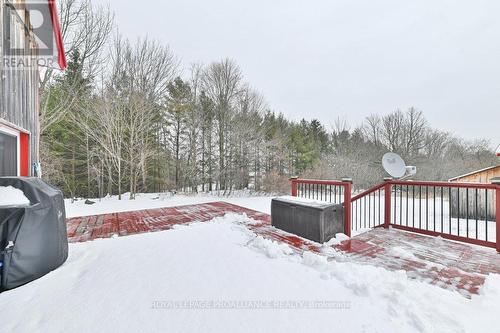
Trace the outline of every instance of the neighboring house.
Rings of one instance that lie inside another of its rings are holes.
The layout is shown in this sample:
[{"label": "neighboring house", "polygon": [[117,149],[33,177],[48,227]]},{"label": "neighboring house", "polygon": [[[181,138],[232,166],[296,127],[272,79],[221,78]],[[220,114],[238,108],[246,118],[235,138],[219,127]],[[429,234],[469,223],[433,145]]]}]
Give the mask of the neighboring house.
[{"label": "neighboring house", "polygon": [[[34,175],[32,165],[39,161],[38,151],[39,127],[39,71],[41,66],[47,66],[64,69],[66,65],[58,18],[54,0],[39,1],[13,0],[0,0],[0,60],[0,176],[29,176]],[[38,60],[47,58],[47,54],[42,55],[43,51],[48,52],[49,46],[42,50],[39,45],[41,40],[34,32],[40,26],[50,33],[49,38],[52,38],[50,52],[55,52],[55,62]]]},{"label": "neighboring house", "polygon": [[500,165],[496,166],[492,166],[482,169],[478,170],[462,175],[449,179],[449,182],[467,182],[486,183],[490,183],[492,178],[500,177]]},{"label": "neighboring house", "polygon": [[[451,216],[455,218],[459,217],[465,219],[475,219],[476,217],[479,219],[485,219],[487,215],[488,221],[495,221],[496,217],[496,206],[495,191],[491,190],[471,190],[467,194],[464,190],[459,194],[456,190],[451,193]],[[500,165],[488,167],[449,179],[449,182],[462,182],[485,183],[491,183],[492,178],[500,177]],[[476,206],[477,208],[477,215],[476,212]],[[469,201],[467,205],[467,200]]]}]

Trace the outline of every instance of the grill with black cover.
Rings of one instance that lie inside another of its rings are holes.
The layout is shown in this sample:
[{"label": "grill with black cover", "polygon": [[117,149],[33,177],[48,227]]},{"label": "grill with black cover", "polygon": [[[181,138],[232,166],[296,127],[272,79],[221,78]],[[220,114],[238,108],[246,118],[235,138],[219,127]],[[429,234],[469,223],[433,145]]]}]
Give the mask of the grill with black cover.
[{"label": "grill with black cover", "polygon": [[21,190],[30,201],[30,205],[23,207],[6,207],[0,208],[0,260],[4,266],[0,268],[0,291],[11,289],[23,285],[40,277],[61,266],[66,260],[68,256],[68,244],[66,226],[66,220],[63,196],[61,191],[37,178],[13,177],[0,177],[0,186],[11,186]]}]

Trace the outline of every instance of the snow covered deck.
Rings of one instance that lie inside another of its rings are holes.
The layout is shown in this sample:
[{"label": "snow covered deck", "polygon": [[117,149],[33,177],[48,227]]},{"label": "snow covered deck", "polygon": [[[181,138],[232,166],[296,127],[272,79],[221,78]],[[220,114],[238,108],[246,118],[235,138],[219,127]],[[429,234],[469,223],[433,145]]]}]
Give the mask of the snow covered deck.
[{"label": "snow covered deck", "polygon": [[175,225],[197,222],[206,222],[211,220],[216,217],[224,216],[227,213],[246,213],[248,216],[260,221],[270,224],[270,215],[235,205],[223,202],[210,202],[199,204],[160,208],[142,210],[77,217],[68,219],[68,237],[70,242],[83,242],[99,238],[106,238],[140,233],[166,230],[170,229]]},{"label": "snow covered deck", "polygon": [[491,273],[500,273],[500,255],[494,250],[396,230],[377,228],[338,243],[334,241],[329,245],[315,243],[274,228],[270,224],[270,215],[225,202],[211,202],[200,204],[96,215],[68,219],[68,235],[70,242],[83,242],[96,239],[172,229],[174,225],[186,224],[194,222],[205,222],[229,213],[245,214],[258,222],[250,224],[244,226],[262,237],[286,244],[298,253],[309,251],[321,254],[331,260],[358,263],[386,268],[391,271],[405,270],[409,277],[448,289],[455,290],[468,297],[472,294],[477,294],[484,282],[487,275]]}]

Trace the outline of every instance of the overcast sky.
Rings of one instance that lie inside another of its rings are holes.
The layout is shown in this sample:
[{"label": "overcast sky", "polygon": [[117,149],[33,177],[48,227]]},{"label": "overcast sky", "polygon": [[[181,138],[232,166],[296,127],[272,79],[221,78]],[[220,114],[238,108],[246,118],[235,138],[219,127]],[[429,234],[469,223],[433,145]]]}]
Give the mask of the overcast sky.
[{"label": "overcast sky", "polygon": [[372,113],[386,114],[398,108],[405,109],[412,106],[422,110],[432,126],[469,138],[489,138],[493,147],[500,142],[500,0],[451,1],[349,0],[314,1],[268,0],[171,0],[157,1],[93,0],[98,2],[109,3],[116,16],[116,22],[121,34],[132,39],[145,35],[169,44],[186,68],[193,62],[207,63],[227,57],[234,59],[241,67],[248,82],[264,95],[271,108],[294,119],[317,118],[329,125],[339,116],[346,119],[353,125],[361,123],[366,116]]}]

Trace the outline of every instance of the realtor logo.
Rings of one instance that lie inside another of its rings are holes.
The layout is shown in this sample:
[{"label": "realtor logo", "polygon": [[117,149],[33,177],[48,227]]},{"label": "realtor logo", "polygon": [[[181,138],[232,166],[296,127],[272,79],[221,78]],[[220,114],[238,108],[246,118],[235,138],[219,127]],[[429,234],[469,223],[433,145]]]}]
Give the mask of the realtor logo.
[{"label": "realtor logo", "polygon": [[34,62],[43,66],[50,66],[54,59],[55,55],[55,46],[51,13],[47,1],[33,0],[29,0],[21,3],[7,3],[4,8],[3,19],[3,23],[4,31],[3,35],[4,45],[4,55],[7,59],[5,65],[10,65],[14,67],[21,65],[27,66]]}]

